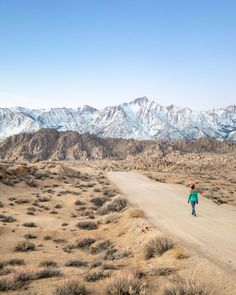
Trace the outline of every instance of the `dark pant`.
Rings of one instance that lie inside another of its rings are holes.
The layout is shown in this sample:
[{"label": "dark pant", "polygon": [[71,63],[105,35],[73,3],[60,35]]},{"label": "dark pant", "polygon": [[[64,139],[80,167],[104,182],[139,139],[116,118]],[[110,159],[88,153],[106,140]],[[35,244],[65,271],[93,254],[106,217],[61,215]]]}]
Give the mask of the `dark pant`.
[{"label": "dark pant", "polygon": [[196,202],[194,201],[189,202],[191,203],[192,209],[192,215],[196,216],[196,213],[195,208]]}]

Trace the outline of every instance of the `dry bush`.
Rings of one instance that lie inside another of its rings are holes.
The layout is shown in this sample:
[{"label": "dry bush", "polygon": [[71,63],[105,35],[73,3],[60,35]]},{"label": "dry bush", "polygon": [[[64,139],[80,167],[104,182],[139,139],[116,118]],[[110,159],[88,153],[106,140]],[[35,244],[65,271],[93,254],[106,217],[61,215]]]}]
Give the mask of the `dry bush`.
[{"label": "dry bush", "polygon": [[60,204],[56,204],[58,205],[55,205],[56,210],[57,209],[61,209],[63,206]]},{"label": "dry bush", "polygon": [[146,244],[144,248],[144,255],[145,259],[149,259],[155,256],[159,256],[166,252],[174,247],[174,243],[170,238],[162,236],[158,237],[156,237],[149,240]]},{"label": "dry bush", "polygon": [[70,267],[83,267],[88,265],[89,264],[85,261],[81,260],[76,259],[78,260],[69,260],[65,265],[65,266]]},{"label": "dry bush", "polygon": [[47,236],[44,236],[44,240],[51,240],[53,238],[49,235],[45,235]]},{"label": "dry bush", "polygon": [[135,272],[126,270],[127,271],[120,271],[115,274],[110,280],[106,287],[105,291],[105,295],[145,295],[149,294],[148,291],[146,284],[142,282]]},{"label": "dry bush", "polygon": [[170,287],[165,287],[161,295],[206,295],[210,294],[207,288],[199,283],[192,280],[180,280],[176,285],[168,286]]},{"label": "dry bush", "polygon": [[[25,263],[24,259],[14,258],[8,260],[2,261],[2,265],[5,266],[9,266],[7,265],[14,266],[25,265]],[[1,261],[0,263],[0,269],[1,267]]]},{"label": "dry bush", "polygon": [[15,248],[15,251],[20,252],[24,252],[37,250],[36,249],[35,243],[34,245],[32,242],[28,241],[21,241],[19,242],[18,242]]},{"label": "dry bush", "polygon": [[43,260],[40,264],[39,266],[42,267],[58,267],[57,263],[55,261],[48,259],[50,260]]},{"label": "dry bush", "polygon": [[58,277],[62,276],[62,274],[60,270],[51,269],[47,268],[44,269],[39,271],[35,274],[35,279],[42,279],[47,278]]},{"label": "dry bush", "polygon": [[2,222],[11,223],[15,221],[17,220],[12,217],[13,216],[8,216],[1,214],[0,215],[0,219]]},{"label": "dry bush", "polygon": [[105,254],[104,257],[105,260],[116,260],[121,259],[127,257],[131,255],[131,251],[123,250],[117,250],[117,249],[113,247],[109,249],[108,249]]},{"label": "dry bush", "polygon": [[133,218],[144,218],[145,215],[143,210],[142,210],[138,208],[132,208],[131,210],[130,208],[129,216]]},{"label": "dry bush", "polygon": [[124,209],[127,205],[127,200],[123,198],[117,198],[112,201],[108,203],[105,203],[98,211],[99,214],[103,215],[107,214],[111,212],[119,212]]},{"label": "dry bush", "polygon": [[78,199],[78,200],[75,201],[75,205],[82,205],[86,204],[82,201]]},{"label": "dry bush", "polygon": [[87,248],[97,240],[91,237],[81,237],[80,239],[76,241],[76,247],[79,248]]},{"label": "dry bush", "polygon": [[37,239],[37,236],[33,234],[29,233],[23,236],[27,239]]},{"label": "dry bush", "polygon": [[94,192],[101,192],[101,189],[99,188],[94,188]]},{"label": "dry bush", "polygon": [[101,271],[103,270],[99,270],[97,271],[96,271],[89,273],[85,276],[85,280],[88,282],[93,282],[99,280],[101,280],[105,278],[109,277],[110,274],[107,272]]},{"label": "dry bush", "polygon": [[2,202],[0,200],[0,208],[3,208],[4,206]]},{"label": "dry bush", "polygon": [[22,226],[29,227],[37,227],[37,225],[33,222],[26,222],[22,224],[24,225]]},{"label": "dry bush", "polygon": [[56,287],[55,291],[53,291],[52,295],[87,295],[88,293],[84,285],[84,284],[74,280],[70,280],[72,281],[66,281],[62,284]]},{"label": "dry bush", "polygon": [[105,197],[99,196],[101,197],[92,197],[94,198],[90,199],[90,203],[91,201],[96,207],[100,207],[104,205],[103,204],[107,201],[107,198]]},{"label": "dry bush", "polygon": [[25,204],[31,202],[27,199],[18,199],[14,202],[17,204]]},{"label": "dry bush", "polygon": [[106,250],[111,247],[111,242],[108,240],[101,240],[103,241],[99,241],[95,246],[90,249],[90,253],[93,254],[97,254],[101,252]]},{"label": "dry bush", "polygon": [[98,228],[97,223],[95,221],[89,220],[86,220],[78,222],[76,226],[80,228],[81,229],[90,230],[94,230]]},{"label": "dry bush", "polygon": [[38,198],[38,201],[41,202],[46,202],[50,201],[50,199],[46,197],[42,197]]}]

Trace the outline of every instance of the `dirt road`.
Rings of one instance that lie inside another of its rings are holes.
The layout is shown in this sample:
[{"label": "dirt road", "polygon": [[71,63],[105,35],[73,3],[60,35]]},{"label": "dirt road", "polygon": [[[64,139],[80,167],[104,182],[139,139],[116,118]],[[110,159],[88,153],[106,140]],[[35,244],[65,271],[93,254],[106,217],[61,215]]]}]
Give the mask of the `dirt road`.
[{"label": "dirt road", "polygon": [[209,200],[200,197],[199,204],[197,207],[197,217],[193,217],[191,214],[190,206],[187,202],[188,189],[182,185],[162,183],[153,181],[138,173],[132,172],[110,172],[108,175],[109,179],[125,194],[130,202],[139,205],[144,211],[147,217],[151,218],[153,224],[157,226],[162,230],[175,236],[176,240],[181,240],[189,247],[199,253],[203,254],[211,260],[232,274],[236,274],[236,208],[226,205],[218,205]]}]

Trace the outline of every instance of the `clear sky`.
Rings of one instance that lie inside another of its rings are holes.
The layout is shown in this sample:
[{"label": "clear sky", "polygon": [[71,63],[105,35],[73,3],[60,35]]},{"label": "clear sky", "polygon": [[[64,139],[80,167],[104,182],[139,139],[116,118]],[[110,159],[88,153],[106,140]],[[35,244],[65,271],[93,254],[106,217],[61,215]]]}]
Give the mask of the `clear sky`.
[{"label": "clear sky", "polygon": [[174,104],[202,109],[225,106],[236,102],[236,0],[217,0],[0,0],[0,107],[14,106],[18,105],[32,108],[49,107],[76,107],[87,104],[100,108],[131,100],[138,97],[146,96],[164,105]]}]

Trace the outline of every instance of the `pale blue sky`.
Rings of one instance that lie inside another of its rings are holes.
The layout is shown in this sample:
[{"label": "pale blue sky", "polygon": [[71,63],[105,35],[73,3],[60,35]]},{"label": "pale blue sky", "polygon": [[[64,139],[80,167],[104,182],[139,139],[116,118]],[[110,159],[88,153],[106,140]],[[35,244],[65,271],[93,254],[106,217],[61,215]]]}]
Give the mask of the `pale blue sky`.
[{"label": "pale blue sky", "polygon": [[236,1],[222,0],[116,0],[0,0],[0,107],[13,106],[38,107],[76,107],[87,104],[100,108],[108,105],[112,105],[131,100],[137,97],[146,96],[164,105],[175,104],[202,109],[225,106],[236,102]]}]

